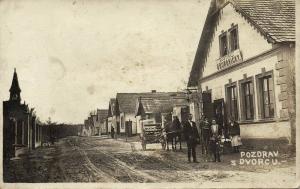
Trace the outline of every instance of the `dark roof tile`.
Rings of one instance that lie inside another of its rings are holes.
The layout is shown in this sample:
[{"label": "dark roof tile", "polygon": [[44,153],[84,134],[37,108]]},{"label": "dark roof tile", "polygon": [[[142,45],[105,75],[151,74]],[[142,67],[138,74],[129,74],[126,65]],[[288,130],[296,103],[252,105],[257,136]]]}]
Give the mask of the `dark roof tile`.
[{"label": "dark roof tile", "polygon": [[135,113],[136,107],[136,102],[138,98],[146,97],[149,98],[163,98],[173,96],[181,97],[185,97],[185,93],[181,92],[146,92],[144,93],[117,93],[116,97],[118,105],[119,105],[119,112],[122,113],[122,112],[127,113]]}]

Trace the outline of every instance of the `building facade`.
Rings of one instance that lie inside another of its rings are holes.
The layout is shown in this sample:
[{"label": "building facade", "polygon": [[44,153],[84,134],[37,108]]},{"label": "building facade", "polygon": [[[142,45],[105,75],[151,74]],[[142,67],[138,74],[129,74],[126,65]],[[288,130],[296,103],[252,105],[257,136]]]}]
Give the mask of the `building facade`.
[{"label": "building facade", "polygon": [[18,76],[15,69],[13,76],[12,84],[10,90],[10,97],[8,101],[3,101],[3,155],[4,159],[8,159],[17,156],[22,153],[26,153],[30,149],[34,149],[41,145],[41,136],[42,132],[41,125],[37,123],[36,116],[33,108],[30,109],[28,105],[24,103],[21,103],[21,90],[19,86]]},{"label": "building facade", "polygon": [[98,125],[97,123],[98,127],[97,126],[98,130],[98,134],[100,135],[105,134],[107,134],[106,124],[105,120],[106,121],[108,114],[108,110],[106,109],[97,109],[97,119]]},{"label": "building facade", "polygon": [[201,113],[213,119],[218,119],[225,124],[228,118],[231,117],[240,123],[242,138],[255,139],[282,139],[293,143],[295,131],[295,21],[295,3],[293,0],[273,1],[268,0],[256,1],[251,0],[247,1],[237,0],[228,1],[212,0],[201,37],[190,76],[189,87],[196,87],[201,95]]},{"label": "building facade", "polygon": [[[115,134],[119,134],[120,134],[120,130],[119,113],[117,111],[116,104],[116,100],[115,98],[111,98],[109,102],[108,114],[107,123],[107,127],[108,133],[111,133],[112,127],[114,130]],[[114,135],[116,136],[118,135]]]},{"label": "building facade", "polygon": [[166,94],[156,96],[148,97],[141,97],[137,99],[135,115],[136,115],[136,120],[138,127],[138,133],[141,133],[141,128],[143,124],[161,124],[163,128],[166,122],[171,122],[174,116],[178,117],[180,122],[186,121],[189,113],[189,104],[184,93],[164,93]]}]

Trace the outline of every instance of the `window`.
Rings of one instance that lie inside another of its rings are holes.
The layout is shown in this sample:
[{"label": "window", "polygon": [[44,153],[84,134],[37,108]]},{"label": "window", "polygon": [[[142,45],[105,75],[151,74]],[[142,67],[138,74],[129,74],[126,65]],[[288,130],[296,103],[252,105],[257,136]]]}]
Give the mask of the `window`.
[{"label": "window", "polygon": [[261,84],[262,98],[263,103],[261,104],[263,105],[262,108],[263,117],[266,118],[273,118],[274,116],[274,106],[273,89],[273,83],[272,76],[267,76],[260,79]]},{"label": "window", "polygon": [[237,95],[237,89],[236,85],[232,85],[232,86],[227,87],[227,100],[228,112],[229,116],[236,120],[238,119],[238,112]]},{"label": "window", "polygon": [[227,32],[224,32],[226,33],[221,34],[219,38],[220,42],[220,55],[221,57],[227,55],[228,53],[227,38]]},{"label": "window", "polygon": [[237,26],[234,27],[234,28],[230,30],[230,50],[231,52],[238,49],[238,33]]},{"label": "window", "polygon": [[125,117],[121,116],[121,128],[124,129],[125,121],[124,123],[124,118]]},{"label": "window", "polygon": [[256,76],[257,80],[257,90],[258,92],[257,97],[259,101],[258,106],[258,113],[260,118],[263,119],[271,119],[275,117],[275,109],[274,90],[273,75],[273,71],[265,72],[264,70],[263,73]]},{"label": "window", "polygon": [[242,98],[241,96],[243,103],[242,101],[243,116],[245,120],[253,120],[254,118],[254,109],[253,88],[253,83],[252,81],[248,81],[246,82],[241,84],[242,96]]},{"label": "window", "polygon": [[229,32],[223,32],[219,37],[220,55],[220,57],[222,57],[238,49],[239,48],[238,33],[238,26],[232,24],[232,27],[227,31]]}]

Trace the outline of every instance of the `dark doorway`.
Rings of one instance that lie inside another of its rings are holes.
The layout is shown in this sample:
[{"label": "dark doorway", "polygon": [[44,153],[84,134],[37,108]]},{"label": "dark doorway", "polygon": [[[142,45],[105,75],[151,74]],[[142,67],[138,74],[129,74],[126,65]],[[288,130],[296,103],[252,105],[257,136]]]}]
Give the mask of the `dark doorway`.
[{"label": "dark doorway", "polygon": [[121,123],[117,122],[117,134],[120,134],[120,124]]},{"label": "dark doorway", "polygon": [[190,112],[189,111],[189,107],[182,107],[181,110],[181,118],[182,120],[180,121],[185,122],[188,120],[188,116]]},{"label": "dark doorway", "polygon": [[206,117],[210,120],[212,120],[214,117],[213,103],[212,102],[211,92],[203,92],[202,94],[203,110],[203,115]]},{"label": "dark doorway", "polygon": [[125,134],[130,137],[131,135],[132,137],[132,121],[126,121],[125,124]]},{"label": "dark doorway", "polygon": [[219,123],[224,122],[225,111],[224,99],[222,98],[223,99],[214,100],[214,116],[217,122],[219,121],[221,122]]},{"label": "dark doorway", "polygon": [[225,110],[225,105],[223,97],[222,99],[214,100],[213,106],[214,108],[214,118],[216,121],[216,122],[219,126],[219,127],[220,130],[224,129],[226,119]]}]

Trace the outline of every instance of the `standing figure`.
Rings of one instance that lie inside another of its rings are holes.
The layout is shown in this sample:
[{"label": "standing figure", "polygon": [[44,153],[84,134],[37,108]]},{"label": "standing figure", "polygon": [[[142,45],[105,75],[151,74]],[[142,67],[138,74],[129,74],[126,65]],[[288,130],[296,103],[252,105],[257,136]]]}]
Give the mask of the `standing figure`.
[{"label": "standing figure", "polygon": [[114,128],[115,127],[111,127],[111,138],[114,138],[115,133]]},{"label": "standing figure", "polygon": [[191,154],[193,158],[193,162],[198,163],[197,159],[196,158],[196,148],[197,144],[200,140],[200,139],[199,135],[198,130],[194,121],[192,121],[192,114],[189,114],[188,119],[189,120],[184,123],[184,133],[188,149],[188,161],[191,162]]},{"label": "standing figure", "polygon": [[[175,149],[176,150],[177,145],[177,141],[179,141],[180,145],[180,150],[182,149],[181,144],[181,139],[182,129],[181,124],[178,117],[176,116],[174,116],[174,119],[172,123],[172,129],[174,132],[174,133],[172,141],[172,149]],[[174,142],[174,148],[173,145],[173,140]]]},{"label": "standing figure", "polygon": [[214,162],[221,162],[220,157],[220,141],[221,137],[219,131],[219,125],[215,123],[217,122],[214,120],[212,120],[212,124],[210,130],[210,147],[211,151],[214,156]]},{"label": "standing figure", "polygon": [[242,144],[240,134],[240,127],[238,123],[232,118],[230,118],[229,121],[229,132],[232,139],[231,142],[233,148],[233,152],[236,153],[240,152],[239,151],[239,146],[243,145]]},{"label": "standing figure", "polygon": [[202,151],[203,149],[202,153],[207,154],[208,154],[208,149],[210,134],[210,125],[209,121],[207,117],[203,116],[202,120],[200,124],[202,136]]}]

